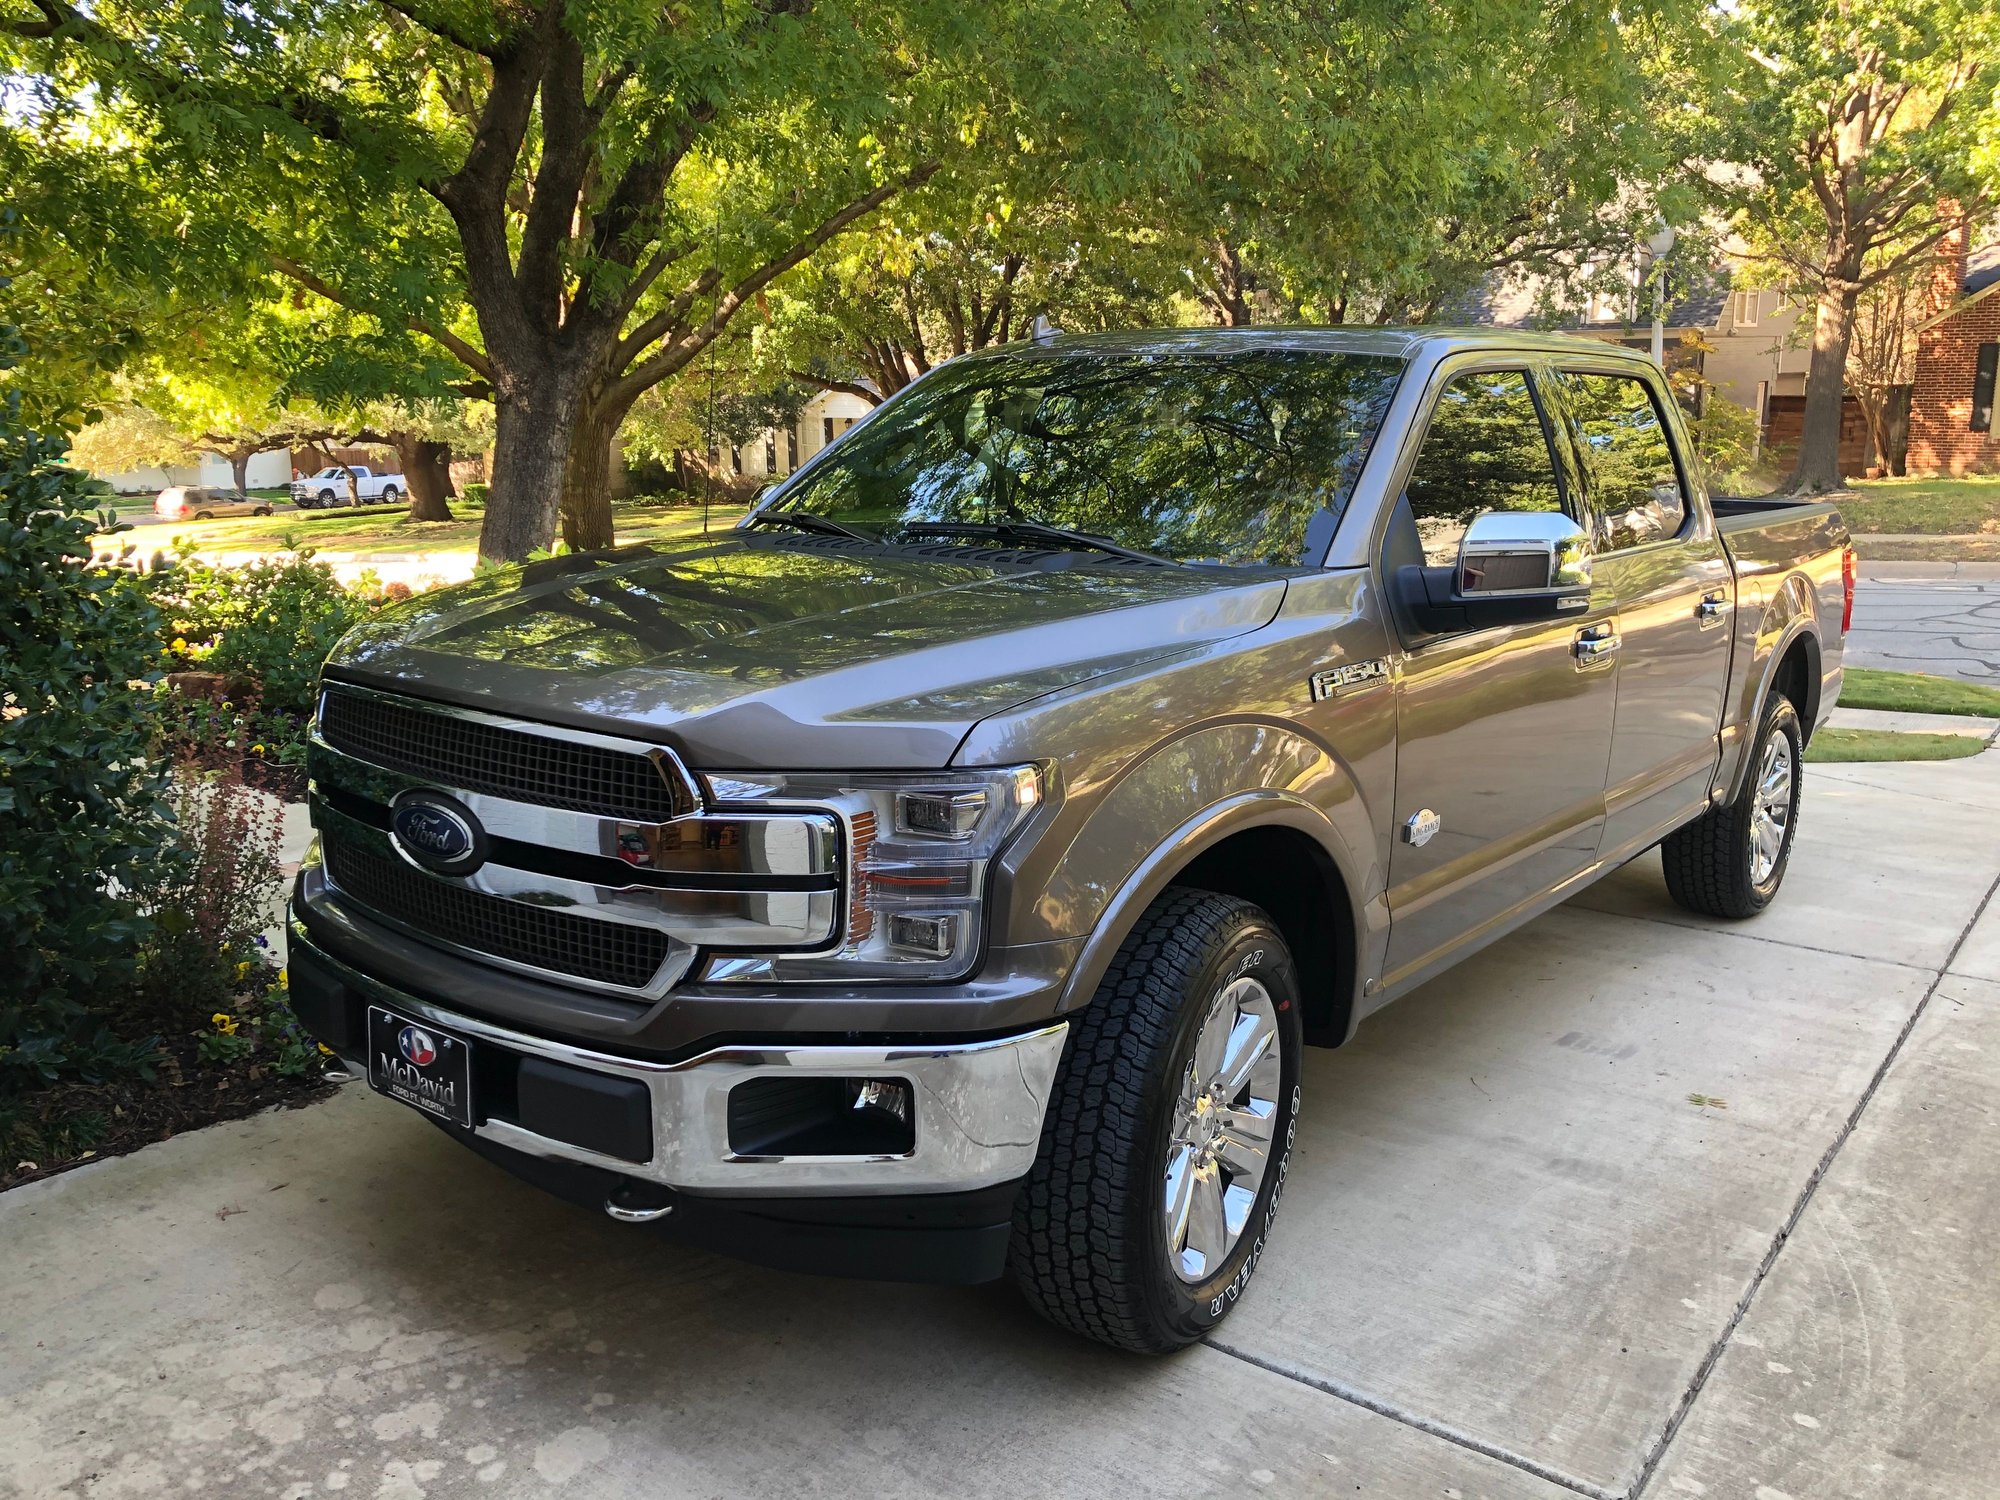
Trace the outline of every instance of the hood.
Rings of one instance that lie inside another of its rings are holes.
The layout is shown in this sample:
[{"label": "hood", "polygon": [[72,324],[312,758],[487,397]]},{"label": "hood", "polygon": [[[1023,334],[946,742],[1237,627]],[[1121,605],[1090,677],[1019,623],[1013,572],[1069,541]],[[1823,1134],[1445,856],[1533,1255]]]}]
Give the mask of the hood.
[{"label": "hood", "polygon": [[672,743],[696,766],[708,770],[935,768],[944,764],[978,720],[1055,690],[1261,627],[1275,615],[1287,587],[1281,573],[1098,564],[1089,554],[1025,555],[946,547],[886,548],[834,539],[736,533],[683,550],[640,549],[526,565],[387,608],[344,639],[328,663],[327,676],[516,716]]}]

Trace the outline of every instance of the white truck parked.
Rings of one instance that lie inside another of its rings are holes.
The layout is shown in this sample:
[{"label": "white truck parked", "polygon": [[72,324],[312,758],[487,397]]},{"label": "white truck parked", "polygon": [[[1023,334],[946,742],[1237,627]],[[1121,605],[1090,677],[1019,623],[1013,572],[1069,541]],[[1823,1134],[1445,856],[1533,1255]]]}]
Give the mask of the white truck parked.
[{"label": "white truck parked", "polygon": [[349,495],[348,475],[353,475],[356,503],[396,503],[408,489],[402,474],[378,474],[366,465],[329,465],[314,475],[292,481],[290,488],[292,501],[301,509],[327,508],[347,502]]}]

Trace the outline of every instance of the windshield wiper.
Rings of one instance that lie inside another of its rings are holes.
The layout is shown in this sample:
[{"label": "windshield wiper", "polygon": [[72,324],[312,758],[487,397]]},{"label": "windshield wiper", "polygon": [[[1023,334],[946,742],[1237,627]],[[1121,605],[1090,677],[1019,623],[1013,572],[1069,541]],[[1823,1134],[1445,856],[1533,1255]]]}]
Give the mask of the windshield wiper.
[{"label": "windshield wiper", "polygon": [[996,523],[921,522],[905,526],[905,530],[914,533],[928,532],[949,535],[988,536],[1003,540],[1011,538],[1092,550],[1127,559],[1161,566],[1180,567],[1178,562],[1154,553],[1127,547],[1103,536],[1024,519],[1015,519]]},{"label": "windshield wiper", "polygon": [[835,520],[809,512],[790,510],[753,511],[746,519],[746,524],[753,525],[763,523],[790,525],[796,529],[827,535],[833,535],[873,543],[876,539],[857,529]]}]

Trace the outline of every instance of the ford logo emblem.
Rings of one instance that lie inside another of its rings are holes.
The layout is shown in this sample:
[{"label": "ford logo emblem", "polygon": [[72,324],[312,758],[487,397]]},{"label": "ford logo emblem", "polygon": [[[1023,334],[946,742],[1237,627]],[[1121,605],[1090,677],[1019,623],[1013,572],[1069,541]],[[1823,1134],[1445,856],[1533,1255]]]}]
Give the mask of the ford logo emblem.
[{"label": "ford logo emblem", "polygon": [[417,864],[444,874],[464,875],[479,867],[485,860],[485,834],[469,809],[443,794],[430,792],[407,792],[398,797],[391,807],[390,827],[393,840],[400,851]]}]

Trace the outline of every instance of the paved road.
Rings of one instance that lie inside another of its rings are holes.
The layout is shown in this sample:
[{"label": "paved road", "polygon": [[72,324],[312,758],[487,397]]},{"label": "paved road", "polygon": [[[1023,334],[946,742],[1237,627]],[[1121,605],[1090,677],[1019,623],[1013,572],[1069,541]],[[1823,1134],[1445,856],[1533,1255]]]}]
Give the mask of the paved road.
[{"label": "paved road", "polygon": [[1858,584],[1853,626],[1848,639],[1847,662],[1853,665],[1935,673],[2000,686],[2000,578],[1897,579],[1866,577]]},{"label": "paved road", "polygon": [[575,1497],[753,1496],[1217,1496],[1879,1500],[1992,1495],[1992,1422],[2000,1391],[1993,1257],[2000,1216],[2000,901],[2000,764],[2000,751],[1938,766],[1814,766],[1795,865],[1780,905],[1748,925],[1713,924],[1668,903],[1655,858],[1642,860],[1366,1024],[1352,1047],[1309,1055],[1300,1143],[1272,1247],[1241,1306],[1212,1342],[1165,1361],[1118,1357],[1039,1324],[1006,1289],[913,1288],[779,1275],[683,1249],[546,1198],[472,1158],[409,1113],[349,1086],[329,1103],[215,1128],[0,1196],[0,1496]]}]

